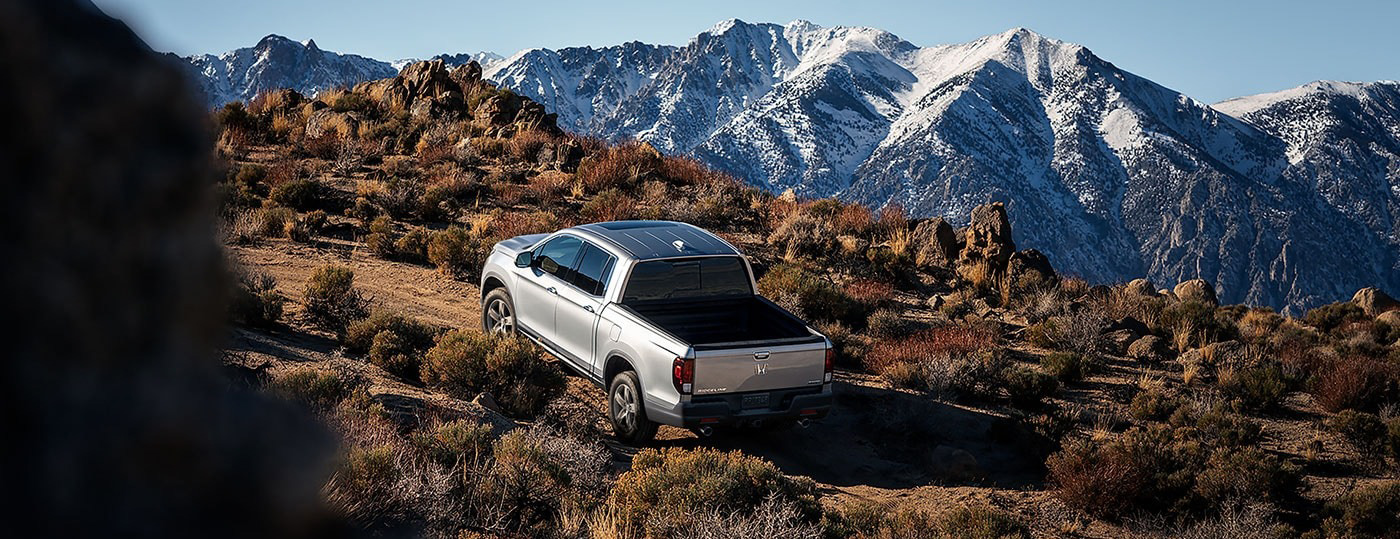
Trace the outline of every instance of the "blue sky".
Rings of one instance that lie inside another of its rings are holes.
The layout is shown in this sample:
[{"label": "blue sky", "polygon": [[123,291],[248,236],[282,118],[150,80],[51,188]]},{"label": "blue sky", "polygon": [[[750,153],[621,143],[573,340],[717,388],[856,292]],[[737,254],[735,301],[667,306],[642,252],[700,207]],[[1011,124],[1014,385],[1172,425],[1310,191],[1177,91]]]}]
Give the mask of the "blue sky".
[{"label": "blue sky", "polygon": [[277,33],[296,40],[313,38],[321,48],[390,60],[452,52],[488,50],[507,55],[524,48],[614,44],[633,40],[680,45],[722,19],[738,18],[751,22],[786,22],[802,18],[824,26],[857,25],[886,29],[919,46],[961,42],[1021,25],[1053,38],[1081,44],[1118,66],[1206,102],[1287,88],[1318,79],[1361,80],[1400,79],[1400,2],[1347,0],[1322,2],[1244,0],[1186,1],[923,1],[828,1],[694,0],[680,3],[619,1],[521,1],[465,2],[414,0],[360,2],[324,0],[93,0],[101,9],[128,22],[154,49],[187,55],[250,46],[267,33]]}]

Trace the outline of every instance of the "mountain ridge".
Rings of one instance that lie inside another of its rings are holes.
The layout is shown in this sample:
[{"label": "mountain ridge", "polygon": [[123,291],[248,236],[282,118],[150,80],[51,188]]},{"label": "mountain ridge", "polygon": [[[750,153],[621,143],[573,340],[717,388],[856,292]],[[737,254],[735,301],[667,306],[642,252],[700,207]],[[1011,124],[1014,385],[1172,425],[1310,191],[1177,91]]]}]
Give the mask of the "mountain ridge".
[{"label": "mountain ridge", "polygon": [[[1344,297],[1351,290],[1370,284],[1400,290],[1400,171],[1400,101],[1392,83],[1327,83],[1208,104],[1129,72],[1079,46],[1017,27],[965,43],[920,47],[882,30],[864,27],[822,27],[800,19],[784,25],[723,20],[682,46],[627,43],[607,47],[531,48],[485,66],[485,76],[547,106],[566,130],[613,139],[641,139],[668,153],[687,154],[769,190],[840,198],[880,207],[895,203],[917,216],[941,216],[955,223],[977,204],[1001,199],[1014,209],[1018,243],[1043,250],[1056,265],[1095,281],[1121,280],[1144,274],[1161,283],[1200,277],[1216,282],[1225,300],[1301,309]],[[1339,246],[1352,253],[1346,260],[1333,254]]]}]

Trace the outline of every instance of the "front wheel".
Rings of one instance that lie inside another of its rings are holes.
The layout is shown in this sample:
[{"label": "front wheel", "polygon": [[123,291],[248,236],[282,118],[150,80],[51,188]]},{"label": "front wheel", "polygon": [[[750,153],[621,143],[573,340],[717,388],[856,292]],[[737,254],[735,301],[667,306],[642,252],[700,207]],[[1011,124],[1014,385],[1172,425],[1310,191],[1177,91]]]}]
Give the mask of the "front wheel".
[{"label": "front wheel", "polygon": [[609,414],[616,437],[620,440],[633,445],[641,445],[651,440],[657,432],[658,424],[647,419],[639,381],[634,371],[624,371],[614,377],[609,387]]},{"label": "front wheel", "polygon": [[485,297],[482,306],[482,321],[483,331],[490,333],[500,333],[512,335],[516,332],[516,323],[512,299],[507,291],[503,288],[492,289]]}]

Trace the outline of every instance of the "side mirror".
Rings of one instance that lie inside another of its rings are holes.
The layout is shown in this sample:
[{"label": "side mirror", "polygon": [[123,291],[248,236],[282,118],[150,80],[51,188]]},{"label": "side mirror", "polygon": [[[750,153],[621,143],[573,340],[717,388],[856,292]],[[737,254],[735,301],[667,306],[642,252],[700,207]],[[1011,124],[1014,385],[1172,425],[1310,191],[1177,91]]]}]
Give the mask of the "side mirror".
[{"label": "side mirror", "polygon": [[533,252],[528,251],[518,254],[515,260],[515,265],[520,268],[530,267],[533,259]]}]

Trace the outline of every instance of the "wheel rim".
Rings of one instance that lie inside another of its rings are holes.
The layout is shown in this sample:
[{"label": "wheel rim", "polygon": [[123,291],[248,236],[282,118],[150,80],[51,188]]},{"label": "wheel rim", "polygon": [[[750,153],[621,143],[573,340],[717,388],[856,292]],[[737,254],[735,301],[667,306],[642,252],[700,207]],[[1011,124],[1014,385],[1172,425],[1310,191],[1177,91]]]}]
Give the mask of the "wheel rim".
[{"label": "wheel rim", "polygon": [[613,396],[614,422],[624,434],[635,431],[637,415],[636,397],[629,384],[624,383],[619,385],[614,389]]},{"label": "wheel rim", "polygon": [[500,299],[493,299],[488,305],[486,311],[486,324],[488,332],[499,333],[511,333],[514,329],[514,319],[509,307],[506,302]]}]

